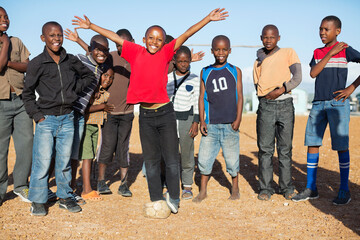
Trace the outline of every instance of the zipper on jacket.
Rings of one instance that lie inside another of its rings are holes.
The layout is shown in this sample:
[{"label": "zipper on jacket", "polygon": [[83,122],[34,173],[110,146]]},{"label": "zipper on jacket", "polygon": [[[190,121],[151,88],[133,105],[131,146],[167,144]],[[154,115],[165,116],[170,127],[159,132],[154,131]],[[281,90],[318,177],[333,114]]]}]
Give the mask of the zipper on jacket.
[{"label": "zipper on jacket", "polygon": [[63,111],[62,109],[64,102],[63,87],[62,74],[61,76],[60,65],[58,64],[57,63],[59,74],[61,86],[61,93],[62,103],[60,109],[60,114],[61,116]]}]

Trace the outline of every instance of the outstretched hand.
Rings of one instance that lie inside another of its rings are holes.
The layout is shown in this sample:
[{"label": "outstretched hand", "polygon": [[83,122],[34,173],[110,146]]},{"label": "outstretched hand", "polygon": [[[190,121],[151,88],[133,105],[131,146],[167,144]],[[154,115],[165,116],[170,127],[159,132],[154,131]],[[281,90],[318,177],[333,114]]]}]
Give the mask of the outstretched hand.
[{"label": "outstretched hand", "polygon": [[224,13],[225,8],[219,8],[215,9],[208,15],[211,21],[218,21],[225,20],[229,15],[228,16],[228,11],[225,11]]},{"label": "outstretched hand", "polygon": [[76,42],[78,41],[79,37],[76,29],[75,28],[73,33],[70,29],[66,29],[65,31],[64,29],[64,34],[66,39]]},{"label": "outstretched hand", "polygon": [[84,19],[81,18],[77,16],[73,16],[77,19],[72,20],[72,25],[77,25],[80,27],[76,27],[75,30],[81,28],[85,29],[89,29],[91,24],[90,20],[89,19],[86,15],[84,15]]},{"label": "outstretched hand", "polygon": [[193,53],[193,49],[191,49],[191,60],[192,62],[201,61],[203,58],[205,54],[203,51],[200,51],[196,53]]}]

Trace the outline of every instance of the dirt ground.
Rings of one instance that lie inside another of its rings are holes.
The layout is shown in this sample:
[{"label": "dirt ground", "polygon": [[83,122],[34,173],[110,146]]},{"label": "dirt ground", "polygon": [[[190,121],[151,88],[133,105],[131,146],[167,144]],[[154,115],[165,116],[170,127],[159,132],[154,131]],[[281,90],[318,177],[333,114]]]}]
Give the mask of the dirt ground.
[{"label": "dirt ground", "polygon": [[[44,217],[35,217],[30,215],[30,204],[21,201],[13,192],[12,170],[15,159],[15,154],[12,144],[9,155],[9,166],[10,182],[6,200],[0,208],[0,239],[231,239],[360,239],[360,117],[352,116],[350,124],[350,153],[351,157],[350,182],[352,200],[347,206],[334,206],[331,201],[336,194],[339,186],[339,168],[336,152],[330,150],[330,142],[328,129],[325,135],[323,146],[320,150],[320,160],[318,172],[318,181],[319,199],[305,202],[296,203],[284,199],[282,195],[276,194],[267,202],[257,200],[258,189],[257,170],[258,163],[255,125],[256,115],[244,114],[240,131],[240,187],[241,197],[239,201],[229,201],[230,178],[225,169],[224,160],[221,153],[217,156],[208,190],[208,198],[198,205],[190,200],[181,201],[179,212],[164,220],[156,220],[143,217],[141,208],[149,199],[146,180],[141,173],[142,160],[137,117],[134,121],[130,147],[131,166],[129,172],[130,187],[134,196],[126,199],[116,193],[120,182],[118,166],[115,162],[108,168],[107,179],[113,194],[104,196],[103,202],[86,202],[81,213],[75,214],[59,209],[57,205],[49,205],[48,215]],[[306,183],[306,149],[303,144],[307,116],[296,116],[293,146],[293,177],[297,191],[301,191]],[[195,174],[194,195],[198,193],[200,175],[197,170]],[[274,159],[275,170],[274,177],[274,186],[277,187],[278,175],[276,153]],[[55,181],[53,177],[50,184],[52,190],[56,190]],[[197,154],[200,141],[199,135],[195,141]],[[81,192],[81,183],[77,189]]]}]

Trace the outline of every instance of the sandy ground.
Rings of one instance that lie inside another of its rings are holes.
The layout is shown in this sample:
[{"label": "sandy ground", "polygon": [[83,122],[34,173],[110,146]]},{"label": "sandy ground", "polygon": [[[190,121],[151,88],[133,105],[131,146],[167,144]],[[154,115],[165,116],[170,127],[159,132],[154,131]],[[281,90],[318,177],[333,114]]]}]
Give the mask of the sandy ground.
[{"label": "sandy ground", "polygon": [[[149,199],[146,181],[141,172],[142,160],[137,117],[134,121],[130,150],[131,164],[129,175],[130,187],[133,193],[133,198],[124,198],[116,193],[120,182],[118,166],[115,162],[108,168],[107,179],[114,194],[104,196],[103,202],[89,202],[83,206],[83,212],[75,214],[61,209],[56,205],[49,205],[48,215],[44,217],[34,217],[30,215],[30,204],[21,201],[13,192],[12,170],[15,159],[13,144],[9,154],[9,165],[10,183],[6,200],[0,208],[0,239],[161,239],[306,239],[360,239],[360,126],[360,117],[351,116],[350,150],[351,156],[350,185],[352,200],[347,206],[334,206],[331,201],[336,194],[339,186],[339,172],[337,153],[330,150],[329,131],[326,132],[323,145],[321,149],[318,176],[319,199],[305,202],[296,203],[284,199],[283,195],[273,194],[271,201],[266,202],[257,200],[258,187],[257,172],[258,165],[255,123],[256,115],[243,115],[240,132],[240,185],[241,199],[237,201],[229,201],[230,178],[225,169],[224,160],[220,152],[217,158],[209,184],[208,198],[198,205],[190,200],[181,201],[179,213],[164,220],[156,220],[143,217],[141,208]],[[303,145],[307,116],[296,116],[293,146],[293,177],[297,190],[301,191],[306,183],[306,149]],[[194,194],[197,194],[200,178],[199,171],[195,172]],[[274,185],[277,189],[278,177],[276,154],[274,160],[275,168]],[[51,190],[56,190],[55,179],[51,179]],[[201,137],[196,137],[196,154]],[[78,191],[82,191],[80,182]]]}]

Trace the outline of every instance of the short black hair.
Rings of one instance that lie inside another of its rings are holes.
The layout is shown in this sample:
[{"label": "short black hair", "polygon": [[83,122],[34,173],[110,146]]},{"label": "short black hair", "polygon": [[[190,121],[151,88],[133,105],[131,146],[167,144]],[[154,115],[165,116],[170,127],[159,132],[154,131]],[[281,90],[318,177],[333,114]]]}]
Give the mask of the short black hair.
[{"label": "short black hair", "polygon": [[95,43],[101,44],[102,46],[102,43],[106,43],[108,45],[106,46],[107,48],[109,44],[107,38],[99,34],[98,34],[96,35],[95,35],[91,38],[90,43],[90,47],[93,47],[91,46],[96,45]]},{"label": "short black hair", "polygon": [[108,62],[104,62],[106,63],[102,64],[101,69],[103,73],[105,73],[110,69],[112,69],[114,72],[114,69],[112,65]]},{"label": "short black hair", "polygon": [[170,35],[166,35],[165,44],[166,44],[170,43],[173,39],[174,41],[174,39],[175,38]]},{"label": "short black hair", "polygon": [[328,15],[330,16],[325,16],[327,17],[323,18],[322,22],[325,21],[331,21],[335,24],[336,28],[342,29],[341,28],[342,24],[340,19],[337,17],[333,15]]},{"label": "short black hair", "polygon": [[133,38],[129,30],[125,29],[120,29],[115,33],[119,36],[123,36],[127,38],[127,40],[132,41],[133,39]]},{"label": "short black hair", "polygon": [[279,31],[277,27],[276,26],[272,24],[267,24],[269,25],[264,26],[262,30],[262,35],[264,35],[264,32],[268,30],[273,30],[277,32],[277,35],[279,35]]},{"label": "short black hair", "polygon": [[145,33],[145,38],[147,35],[149,30],[153,28],[160,28],[163,32],[165,39],[166,37],[166,31],[159,25],[153,25],[151,26],[147,29]]},{"label": "short black hair", "polygon": [[57,26],[61,28],[61,31],[63,31],[63,28],[62,27],[58,22],[54,21],[51,21],[47,22],[43,25],[42,30],[42,36],[43,34],[44,36],[46,29],[47,28],[50,26]]},{"label": "short black hair", "polygon": [[180,46],[180,48],[176,51],[175,58],[179,55],[183,53],[189,56],[189,57],[191,61],[191,53],[190,49],[186,46]]},{"label": "short black hair", "polygon": [[217,35],[219,36],[215,36],[212,41],[212,48],[214,48],[214,43],[215,45],[218,41],[223,40],[227,42],[229,46],[229,48],[231,47],[230,40],[227,36],[223,35]]}]

